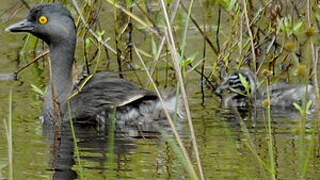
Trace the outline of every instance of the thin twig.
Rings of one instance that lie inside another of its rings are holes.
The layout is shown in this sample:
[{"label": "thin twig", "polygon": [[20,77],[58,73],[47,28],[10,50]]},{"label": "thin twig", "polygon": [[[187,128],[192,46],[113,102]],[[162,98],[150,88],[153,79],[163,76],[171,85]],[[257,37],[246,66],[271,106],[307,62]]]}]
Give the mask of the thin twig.
[{"label": "thin twig", "polygon": [[[196,27],[200,33],[205,39],[215,54],[218,55],[219,53],[219,52],[216,47],[214,47],[213,43],[211,41],[208,37],[203,31],[196,21],[193,17],[193,16],[190,15],[190,19]],[[182,2],[181,5],[181,6],[184,11],[188,12],[188,11],[184,5],[183,4]]]},{"label": "thin twig", "polygon": [[117,53],[116,53],[118,68],[119,74],[118,72],[119,78],[123,78],[124,77],[122,73],[122,68],[121,57],[121,53],[122,53],[119,46],[120,37],[118,25],[117,14],[116,1],[114,0],[112,6],[113,4],[113,12],[114,28],[115,44]]},{"label": "thin twig", "polygon": [[29,63],[25,65],[24,66],[19,68],[19,69],[14,72],[14,74],[18,75],[18,73],[19,73],[34,63],[38,61],[43,57],[47,55],[49,52],[49,50],[46,51],[39,55],[35,58]]},{"label": "thin twig", "polygon": [[252,33],[250,26],[249,18],[248,15],[246,5],[246,0],[243,0],[243,4],[244,12],[245,15],[247,28],[251,43],[251,47],[253,62],[254,71],[256,74],[256,57],[255,52],[254,41]]},{"label": "thin twig", "polygon": [[[138,3],[135,3],[135,7],[136,5],[137,7],[143,14],[147,19],[153,26],[158,32],[159,33],[160,32],[159,29],[154,21],[147,12],[143,11],[145,10],[143,9],[142,8]],[[176,3],[178,7],[178,5],[180,3]]]},{"label": "thin twig", "polygon": [[[206,61],[206,43],[207,45],[205,38],[203,38],[203,50],[202,54],[203,62],[201,66],[200,80],[201,84],[201,96],[202,94],[201,101],[201,105],[204,105],[205,101],[204,82],[204,77]],[[203,17],[204,21],[203,26],[204,33],[207,34],[207,14],[208,5],[203,5],[205,9],[205,13],[203,13]],[[218,25],[216,33],[216,41],[219,52],[220,51],[219,42],[219,37],[218,39],[220,23],[220,18],[221,10],[219,5],[219,10]],[[204,4],[205,4],[205,2],[201,3]]]},{"label": "thin twig", "polygon": [[30,10],[30,7],[28,3],[24,0],[20,0],[23,5],[29,10]]},{"label": "thin twig", "polygon": [[218,25],[217,23],[216,38],[216,43],[218,52],[220,52],[220,48],[219,37],[220,28],[221,22],[221,7],[219,4],[218,17],[218,23],[217,21]]}]

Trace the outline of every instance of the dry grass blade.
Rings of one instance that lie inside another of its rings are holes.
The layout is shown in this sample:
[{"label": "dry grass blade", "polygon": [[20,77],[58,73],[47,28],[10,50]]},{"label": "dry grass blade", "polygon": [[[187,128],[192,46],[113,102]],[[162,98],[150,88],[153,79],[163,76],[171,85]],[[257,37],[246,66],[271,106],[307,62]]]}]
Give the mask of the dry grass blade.
[{"label": "dry grass blade", "polygon": [[[201,28],[195,19],[190,15],[189,19],[190,17],[190,19],[196,27],[200,33],[207,42],[210,47],[216,55],[219,55],[219,53],[218,49],[214,46],[212,42],[207,35]],[[188,11],[186,7],[181,3],[181,6],[183,10],[187,13],[188,13]]]},{"label": "dry grass blade", "polygon": [[250,26],[249,18],[248,15],[246,5],[246,0],[243,0],[243,4],[244,12],[246,20],[246,23],[248,31],[249,37],[250,37],[251,47],[253,62],[254,72],[257,73],[256,62],[255,48],[254,43],[252,32]]},{"label": "dry grass blade", "polygon": [[164,0],[161,0],[161,5],[166,23],[167,27],[167,31],[164,32],[166,32],[167,40],[170,50],[172,58],[172,59],[178,80],[180,85],[181,91],[182,96],[184,101],[184,105],[186,110],[188,122],[191,134],[193,147],[195,154],[198,166],[201,179],[203,180],[204,178],[201,162],[197,144],[194,130],[190,111],[186,93],[183,80],[181,73],[180,66],[178,62],[178,55],[176,49],[174,40],[172,30],[168,16],[165,3],[164,4]]},{"label": "dry grass blade", "polygon": [[116,3],[112,0],[107,0],[105,1],[113,5],[117,8],[118,8],[124,12],[126,14],[136,21],[144,27],[153,33],[159,36],[159,33],[149,25],[147,24],[139,18],[133,14],[129,11],[127,10],[123,7]]},{"label": "dry grass blade", "polygon": [[[161,40],[161,41],[156,57],[151,66],[150,71],[150,73],[152,76],[156,67],[156,65],[159,59],[164,45],[165,39],[167,37],[163,36]],[[172,24],[176,16],[176,12],[177,13],[180,2],[180,0],[178,0],[176,3],[176,5],[173,10],[171,15],[170,22]],[[146,88],[150,82],[149,79],[146,84]]]}]

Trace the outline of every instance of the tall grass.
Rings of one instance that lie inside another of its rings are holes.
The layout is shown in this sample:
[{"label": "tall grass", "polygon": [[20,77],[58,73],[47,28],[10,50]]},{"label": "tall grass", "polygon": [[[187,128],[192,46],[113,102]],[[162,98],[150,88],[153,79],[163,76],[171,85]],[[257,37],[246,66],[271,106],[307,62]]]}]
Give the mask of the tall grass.
[{"label": "tall grass", "polygon": [[266,85],[267,93],[267,99],[268,103],[266,108],[267,112],[267,123],[268,141],[268,149],[270,162],[270,166],[271,176],[273,180],[277,179],[276,178],[275,162],[274,158],[275,154],[274,153],[274,149],[273,136],[271,122],[272,124],[271,113],[271,104],[270,91],[270,87],[269,89],[270,84],[268,83],[270,83],[269,78],[266,82],[267,86]]}]

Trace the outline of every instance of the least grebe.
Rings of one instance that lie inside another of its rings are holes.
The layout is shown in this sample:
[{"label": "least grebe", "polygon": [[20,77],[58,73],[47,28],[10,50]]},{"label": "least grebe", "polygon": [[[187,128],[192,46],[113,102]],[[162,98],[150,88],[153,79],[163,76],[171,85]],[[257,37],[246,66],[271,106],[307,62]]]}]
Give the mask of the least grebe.
[{"label": "least grebe", "polygon": [[[47,84],[48,90],[44,100],[42,116],[44,123],[49,124],[54,124],[56,112],[53,101],[53,94],[58,107],[59,113],[63,121],[69,120],[67,100],[77,89],[72,85],[72,68],[76,43],[76,29],[74,21],[69,11],[59,4],[55,3],[43,3],[31,9],[27,17],[23,20],[8,27],[5,31],[14,32],[28,32],[43,40],[50,48],[49,59],[51,66],[51,71],[52,75]],[[162,105],[154,92],[144,89],[138,87],[133,83],[126,80],[112,77],[106,72],[98,72],[85,85],[83,89],[75,96],[70,100],[72,117],[80,123],[95,120],[99,117],[108,117],[112,108],[116,107],[117,111],[116,116],[116,120],[132,121],[142,118],[152,119],[164,117],[162,110]],[[180,101],[182,100],[172,95],[167,97],[165,100],[169,113],[175,112],[176,100]],[[182,116],[180,104],[178,101],[178,116]]]},{"label": "least grebe", "polygon": [[[251,70],[247,69],[241,69],[234,72],[226,76],[220,86],[216,89],[216,93],[221,95],[223,93],[227,91],[231,94],[224,99],[224,105],[231,107],[231,106],[238,107],[246,107],[255,102],[256,107],[260,107],[263,105],[263,101],[267,98],[267,90],[265,86],[261,86],[255,74]],[[314,103],[315,97],[312,84],[297,84],[279,83],[275,83],[270,85],[269,89],[270,95],[270,105],[275,107],[288,108],[294,108],[293,104],[296,103],[301,105],[304,100],[310,100]],[[249,85],[249,89],[246,89],[240,79],[240,73],[242,76]]]}]

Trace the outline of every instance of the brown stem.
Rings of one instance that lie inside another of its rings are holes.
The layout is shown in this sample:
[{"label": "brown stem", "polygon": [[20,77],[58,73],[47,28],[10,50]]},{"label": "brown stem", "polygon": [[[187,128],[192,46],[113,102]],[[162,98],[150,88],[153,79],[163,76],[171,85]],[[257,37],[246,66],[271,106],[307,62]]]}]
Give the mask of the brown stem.
[{"label": "brown stem", "polygon": [[19,69],[14,72],[14,74],[18,75],[18,73],[19,73],[34,63],[38,61],[43,57],[49,53],[49,50],[48,50],[44,52],[35,58],[29,63],[24,66],[19,68]]},{"label": "brown stem", "polygon": [[55,94],[53,81],[52,72],[51,65],[51,61],[49,58],[49,66],[50,76],[50,80],[52,95],[52,99],[54,111],[54,114],[56,126],[60,125],[59,124],[59,120],[60,114],[59,108],[58,110]]}]

